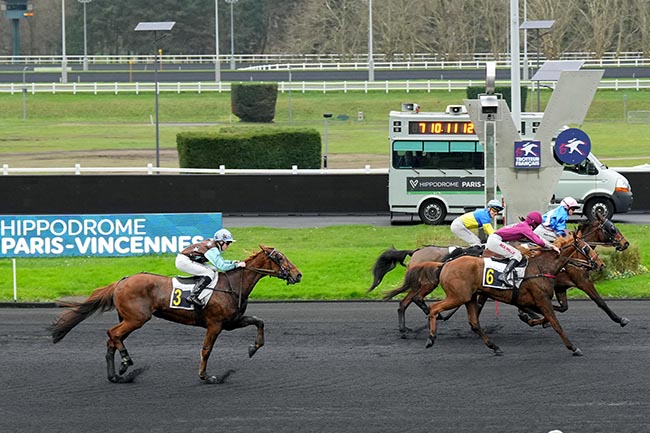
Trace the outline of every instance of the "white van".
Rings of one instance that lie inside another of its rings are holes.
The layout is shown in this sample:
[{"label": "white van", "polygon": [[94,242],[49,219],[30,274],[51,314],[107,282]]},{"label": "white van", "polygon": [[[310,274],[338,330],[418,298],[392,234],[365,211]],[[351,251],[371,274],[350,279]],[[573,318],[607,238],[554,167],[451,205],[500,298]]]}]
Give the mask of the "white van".
[{"label": "white van", "polygon": [[[442,224],[448,214],[459,214],[485,205],[485,177],[483,147],[477,136],[464,106],[449,106],[444,113],[421,112],[415,104],[400,111],[391,111],[389,127],[390,149],[389,182],[389,207],[392,219],[396,214],[417,214],[425,224]],[[633,197],[629,182],[625,177],[601,163],[592,153],[580,165],[566,166],[554,193],[551,204],[557,203],[566,196],[573,196],[581,205],[581,212],[590,218],[595,218],[596,211],[609,219],[615,213],[626,213],[632,206]],[[532,136],[541,122],[543,113],[521,113],[523,136]]]},{"label": "white van", "polygon": [[580,211],[589,218],[594,219],[597,212],[608,218],[617,213],[626,213],[632,208],[633,196],[629,181],[621,174],[609,168],[590,153],[584,161],[578,165],[566,166],[554,192],[553,203],[559,203],[564,196],[571,196],[577,199],[581,205]]}]

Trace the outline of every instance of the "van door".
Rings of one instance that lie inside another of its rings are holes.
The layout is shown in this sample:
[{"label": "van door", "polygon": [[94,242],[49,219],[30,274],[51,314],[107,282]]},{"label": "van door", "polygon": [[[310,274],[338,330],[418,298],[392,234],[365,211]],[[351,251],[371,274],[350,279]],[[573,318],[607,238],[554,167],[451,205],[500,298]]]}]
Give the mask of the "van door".
[{"label": "van door", "polygon": [[588,195],[598,187],[597,183],[598,179],[599,169],[588,157],[584,161],[577,165],[565,166],[561,177],[555,189],[555,201],[558,202],[568,195],[582,202]]}]

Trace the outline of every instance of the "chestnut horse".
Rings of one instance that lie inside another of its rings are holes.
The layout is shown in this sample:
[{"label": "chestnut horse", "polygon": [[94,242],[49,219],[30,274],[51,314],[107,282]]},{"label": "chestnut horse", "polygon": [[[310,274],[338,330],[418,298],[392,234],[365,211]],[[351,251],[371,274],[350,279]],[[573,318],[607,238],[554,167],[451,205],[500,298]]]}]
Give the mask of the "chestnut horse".
[{"label": "chestnut horse", "polygon": [[[118,312],[119,323],[107,331],[108,336],[106,356],[108,379],[112,383],[132,381],[140,371],[133,371],[130,375],[122,376],[133,363],[124,345],[124,340],[134,331],[141,327],[154,316],[185,325],[206,327],[198,374],[200,379],[208,383],[222,383],[232,370],[220,377],[206,375],[207,362],[217,338],[224,329],[228,331],[252,325],[257,327],[257,336],[254,344],[249,347],[249,358],[264,344],[264,322],[257,317],[244,315],[250,294],[258,281],[265,276],[277,277],[291,284],[301,282],[302,274],[281,252],[271,247],[260,246],[261,250],[245,260],[247,266],[221,274],[213,293],[205,307],[197,310],[171,308],[172,296],[178,297],[181,293],[174,293],[172,278],[148,273],[141,273],[125,277],[102,288],[96,289],[87,299],[61,314],[50,329],[54,344],[58,342],[79,323],[97,311],[105,312],[114,309]],[[119,373],[115,374],[114,356],[117,349],[120,353],[121,361]]]},{"label": "chestnut horse", "polygon": [[[514,305],[523,309],[532,309],[541,313],[543,318],[529,320],[531,326],[548,322],[559,335],[567,348],[576,356],[582,356],[581,350],[571,343],[557,320],[551,301],[554,295],[555,277],[563,267],[570,263],[582,266],[587,262],[589,267],[602,268],[604,264],[596,252],[583,240],[576,236],[559,238],[555,243],[561,250],[560,255],[549,249],[532,248],[524,276],[519,287],[514,289],[495,288],[483,284],[494,274],[486,273],[484,278],[484,258],[469,256],[462,256],[436,267],[423,264],[409,271],[407,278],[422,282],[423,277],[422,272],[428,267],[435,269],[432,276],[438,275],[439,282],[446,295],[444,299],[432,303],[429,307],[429,337],[426,347],[431,347],[435,342],[437,317],[440,312],[456,308],[461,305],[465,305],[472,330],[481,336],[485,344],[497,355],[503,354],[501,350],[488,336],[481,327],[478,319],[479,309],[477,298],[481,294],[498,301]],[[577,251],[585,260],[571,258]],[[430,276],[423,279],[431,279]]]},{"label": "chestnut horse", "polygon": [[[559,305],[554,306],[555,311],[564,312],[568,310],[567,293],[568,288],[576,287],[583,291],[615,322],[624,327],[630,321],[624,317],[620,317],[613,312],[599,294],[589,276],[589,271],[583,267],[570,266],[558,275],[555,290]],[[584,240],[593,246],[602,245],[615,247],[619,251],[625,250],[630,244],[616,226],[610,221],[598,214],[598,218],[592,222],[583,222],[579,224],[576,233]],[[415,303],[427,315],[429,310],[424,298],[436,288],[424,284],[421,288],[413,289],[400,301],[398,309],[398,317],[399,329],[403,335],[411,330],[405,326],[405,311],[411,303]],[[374,280],[373,285],[367,290],[372,291],[378,285],[385,274],[396,267],[396,263],[402,263],[407,257],[405,253],[413,250],[400,250],[388,249],[377,260],[373,269]],[[459,253],[458,247],[451,247],[452,253],[448,247],[425,247],[415,252],[408,264],[408,269],[422,262],[441,262]],[[402,286],[385,294],[384,299],[390,299],[406,290]],[[482,250],[473,248],[462,250],[463,254],[479,256]],[[448,320],[453,313],[439,319]]]}]

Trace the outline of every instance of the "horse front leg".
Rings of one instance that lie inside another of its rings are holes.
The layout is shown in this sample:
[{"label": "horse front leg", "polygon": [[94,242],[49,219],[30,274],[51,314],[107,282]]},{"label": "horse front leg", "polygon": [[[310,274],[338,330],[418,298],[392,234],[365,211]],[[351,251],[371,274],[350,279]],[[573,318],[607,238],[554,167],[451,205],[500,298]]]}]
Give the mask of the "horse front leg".
[{"label": "horse front leg", "polygon": [[567,288],[555,288],[555,296],[557,300],[559,305],[553,305],[553,310],[560,312],[566,312],[568,309],[568,305]]},{"label": "horse front leg", "polygon": [[630,321],[630,320],[624,317],[620,317],[611,310],[607,304],[598,293],[595,286],[591,280],[587,280],[578,287],[586,293],[596,304],[600,308],[606,313],[611,320],[617,323],[622,327],[626,326]]},{"label": "horse front leg", "polygon": [[562,340],[565,346],[572,352],[573,356],[581,356],[583,355],[580,349],[571,343],[559,322],[552,307],[551,300],[545,298],[543,302],[538,306],[544,317],[558,334]]},{"label": "horse front leg", "polygon": [[249,346],[248,353],[251,358],[264,344],[264,322],[260,319],[254,316],[243,316],[238,320],[233,322],[229,322],[224,324],[224,329],[228,331],[241,328],[252,325],[256,326],[257,332],[255,343]]}]

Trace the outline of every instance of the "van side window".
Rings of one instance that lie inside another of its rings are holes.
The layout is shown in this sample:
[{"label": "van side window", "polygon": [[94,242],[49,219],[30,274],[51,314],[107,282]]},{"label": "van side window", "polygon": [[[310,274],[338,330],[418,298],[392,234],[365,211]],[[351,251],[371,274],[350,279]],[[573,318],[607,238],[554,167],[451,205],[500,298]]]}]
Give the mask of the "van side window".
[{"label": "van side window", "polygon": [[483,146],[477,141],[458,142],[442,141],[394,141],[392,151],[393,169],[427,169],[450,170],[484,170]]},{"label": "van side window", "polygon": [[598,175],[598,169],[589,159],[585,159],[584,161],[578,164],[565,166],[564,169],[566,171],[570,171],[576,173],[580,175]]}]

